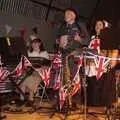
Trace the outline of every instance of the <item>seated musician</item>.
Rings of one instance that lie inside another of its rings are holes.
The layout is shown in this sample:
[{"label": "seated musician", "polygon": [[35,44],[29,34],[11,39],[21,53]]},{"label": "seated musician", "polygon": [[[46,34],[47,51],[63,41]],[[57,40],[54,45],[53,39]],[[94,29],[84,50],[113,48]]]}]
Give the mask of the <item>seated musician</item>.
[{"label": "seated musician", "polygon": [[46,51],[42,42],[39,38],[35,38],[37,39],[33,39],[31,42],[31,46],[28,50],[28,57],[41,57],[47,59],[49,59],[49,55],[47,51]]},{"label": "seated musician", "polygon": [[[27,93],[25,92],[29,93],[28,101],[29,99],[30,103],[33,103],[34,99],[34,96],[37,91],[38,87],[40,84],[40,83],[42,80],[38,72],[39,71],[34,70],[31,66],[29,69],[28,67],[25,71],[24,69],[24,73],[22,77],[23,78],[23,82],[20,85],[21,90],[25,93]],[[35,62],[31,64],[37,69],[42,68],[44,68],[44,66],[45,66],[49,67],[50,63],[49,56],[48,52],[45,50],[42,42],[40,39],[36,38],[37,39],[32,40],[31,47],[28,51],[28,57],[35,58],[33,57],[38,58],[33,61]],[[24,98],[21,94],[21,98],[19,99],[24,100]],[[41,58],[43,59],[38,59]]]}]

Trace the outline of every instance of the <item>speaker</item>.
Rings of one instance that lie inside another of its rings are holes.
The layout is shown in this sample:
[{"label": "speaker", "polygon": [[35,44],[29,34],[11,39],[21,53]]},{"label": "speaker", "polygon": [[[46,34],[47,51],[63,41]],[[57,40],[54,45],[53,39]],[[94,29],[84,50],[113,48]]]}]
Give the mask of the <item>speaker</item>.
[{"label": "speaker", "polygon": [[21,38],[23,37],[10,37],[9,42],[8,44],[8,42],[6,38],[7,37],[0,37],[0,53],[2,57],[3,61],[5,64],[10,64],[8,63],[12,61],[16,61],[20,60],[21,55],[23,55],[27,56],[27,50],[25,45],[25,41]]},{"label": "speaker", "polygon": [[107,49],[111,50],[116,49],[120,49],[120,29],[118,28],[105,28],[105,29],[101,31],[100,40],[101,38],[100,45],[100,49],[104,49],[109,50]]}]

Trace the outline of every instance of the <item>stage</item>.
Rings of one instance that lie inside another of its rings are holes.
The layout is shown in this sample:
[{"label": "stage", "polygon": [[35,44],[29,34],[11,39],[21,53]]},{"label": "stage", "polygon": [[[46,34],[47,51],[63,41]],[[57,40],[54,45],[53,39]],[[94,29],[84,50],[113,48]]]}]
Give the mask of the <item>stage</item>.
[{"label": "stage", "polygon": [[[87,109],[86,119],[84,119],[85,117],[84,111],[82,110],[84,110],[84,106],[79,104],[76,104],[76,106],[74,110],[71,110],[71,112],[67,114],[68,113],[63,111],[59,112],[55,112],[55,109],[53,107],[51,102],[49,102],[45,101],[40,104],[37,103],[38,107],[39,108],[35,109],[31,107],[27,107],[24,105],[21,107],[16,107],[16,104],[11,105],[9,106],[9,110],[7,110],[5,109],[3,113],[2,114],[6,115],[6,119],[4,120],[113,120],[112,115],[113,114],[109,114],[104,113],[106,112],[106,107],[87,107],[86,111]],[[120,118],[118,119],[113,119],[116,120],[120,120]],[[8,108],[5,106],[4,106],[4,108]]]},{"label": "stage", "polygon": [[[7,117],[6,120],[84,120],[84,114],[79,114],[79,111],[76,111],[75,113],[75,111],[71,113],[71,115],[66,116],[63,114],[59,113],[55,113],[52,117],[53,118],[49,118],[51,117],[51,112],[50,114],[48,110],[48,114],[46,110],[46,113],[42,113],[43,110],[41,110],[38,112],[39,111],[32,113],[22,113],[24,114],[16,113],[6,113],[4,114],[8,116]],[[88,114],[87,116],[87,120],[105,120],[106,116],[104,115],[95,114],[93,115]],[[96,111],[96,108],[90,110],[98,112],[100,111]]]}]

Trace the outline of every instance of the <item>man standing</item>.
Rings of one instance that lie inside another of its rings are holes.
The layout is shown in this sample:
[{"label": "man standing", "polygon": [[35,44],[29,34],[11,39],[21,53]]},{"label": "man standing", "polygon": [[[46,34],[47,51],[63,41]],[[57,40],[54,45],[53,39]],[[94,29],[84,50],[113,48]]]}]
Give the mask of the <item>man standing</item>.
[{"label": "man standing", "polygon": [[[63,73],[61,74],[63,74],[62,81],[61,80],[62,84],[69,86],[68,87],[68,91],[69,91],[68,93],[70,93],[71,87],[72,82],[71,79],[72,74],[75,74],[73,73],[74,69],[73,66],[74,62],[73,64],[73,59],[70,59],[73,57],[69,57],[74,55],[78,53],[79,53],[79,52],[84,45],[88,45],[89,37],[89,35],[85,26],[84,25],[84,24],[78,22],[78,17],[76,11],[73,9],[69,8],[65,10],[64,19],[65,22],[64,22],[59,29],[58,37],[57,39],[57,43],[59,46],[60,53],[62,54]],[[71,97],[73,97],[69,94],[68,97],[68,103],[70,108],[72,107],[71,104],[72,104],[71,99],[72,101]]]},{"label": "man standing", "polygon": [[74,51],[75,50],[76,50],[84,45],[88,45],[89,39],[89,35],[85,26],[83,25],[85,24],[80,23],[78,20],[77,12],[73,9],[69,8],[65,10],[64,21],[65,21],[64,24],[62,24],[59,30],[58,37],[58,41],[57,41],[59,45],[61,51],[64,52],[70,53]]}]

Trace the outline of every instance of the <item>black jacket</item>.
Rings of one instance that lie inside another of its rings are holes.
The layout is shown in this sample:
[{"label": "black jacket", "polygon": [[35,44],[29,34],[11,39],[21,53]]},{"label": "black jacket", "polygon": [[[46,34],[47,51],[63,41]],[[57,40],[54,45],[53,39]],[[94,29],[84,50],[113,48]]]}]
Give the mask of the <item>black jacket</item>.
[{"label": "black jacket", "polygon": [[84,24],[80,22],[76,22],[72,24],[63,23],[59,29],[58,32],[58,37],[57,35],[58,38],[63,35],[68,35],[73,36],[77,33],[75,32],[79,33],[82,38],[82,44],[84,45],[88,45],[90,40],[90,37]]}]

